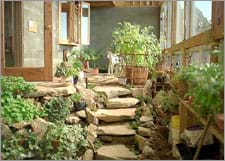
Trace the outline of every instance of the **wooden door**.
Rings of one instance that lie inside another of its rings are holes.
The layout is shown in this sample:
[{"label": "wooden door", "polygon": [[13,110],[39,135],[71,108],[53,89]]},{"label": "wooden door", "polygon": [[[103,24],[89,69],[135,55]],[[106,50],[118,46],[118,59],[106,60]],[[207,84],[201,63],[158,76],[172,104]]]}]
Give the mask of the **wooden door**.
[{"label": "wooden door", "polygon": [[[51,81],[53,78],[52,67],[53,69],[52,62],[52,2],[50,1],[44,1],[43,12],[44,10],[43,27],[42,33],[43,41],[45,41],[41,43],[43,43],[43,66],[39,67],[34,66],[34,67],[14,66],[10,67],[6,66],[5,51],[6,53],[5,46],[5,24],[4,26],[5,18],[5,10],[4,12],[5,4],[6,2],[2,1],[1,4],[1,11],[2,9],[1,16],[1,38],[2,42],[1,46],[2,46],[1,52],[2,50],[1,61],[1,69],[2,75],[22,76],[25,80],[30,81]],[[15,44],[17,48],[17,51],[21,51],[20,46],[14,42],[14,46]],[[27,22],[23,23],[21,24],[27,24],[25,23]],[[32,43],[32,39],[31,42],[29,43]],[[17,61],[20,62],[21,64],[21,61]],[[34,64],[36,63],[35,61]]]}]

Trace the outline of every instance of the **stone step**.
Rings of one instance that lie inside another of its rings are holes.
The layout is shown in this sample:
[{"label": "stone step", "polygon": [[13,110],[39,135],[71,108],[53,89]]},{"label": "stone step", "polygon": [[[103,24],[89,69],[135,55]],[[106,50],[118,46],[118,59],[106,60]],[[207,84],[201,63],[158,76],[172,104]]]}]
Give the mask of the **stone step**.
[{"label": "stone step", "polygon": [[108,99],[114,98],[120,96],[128,95],[132,93],[131,92],[130,90],[120,86],[97,86],[93,88],[94,91],[98,93],[102,93],[107,96]]},{"label": "stone step", "polygon": [[107,101],[106,106],[106,108],[112,109],[119,108],[125,108],[134,107],[139,101],[138,99],[131,97],[127,98],[113,98]]},{"label": "stone step", "polygon": [[127,123],[123,124],[116,124],[104,125],[98,126],[96,131],[97,133],[97,135],[102,135],[117,136],[128,136],[135,135],[135,130],[131,128],[132,127],[128,124],[130,123]]},{"label": "stone step", "polygon": [[126,147],[127,146],[120,144],[116,144],[118,145],[105,145],[101,147],[97,150],[96,157],[95,159],[100,160],[133,160],[137,159],[137,157],[134,153],[130,151],[130,149]]},{"label": "stone step", "polygon": [[115,144],[122,144],[129,145],[133,145],[135,141],[135,137],[134,135],[128,136],[114,136],[102,135],[98,137],[100,138],[100,140],[106,143]]},{"label": "stone step", "polygon": [[105,122],[113,122],[129,120],[133,120],[135,116],[135,114],[136,108],[125,108],[123,109],[98,109],[96,113],[96,117],[100,120],[104,121]]}]

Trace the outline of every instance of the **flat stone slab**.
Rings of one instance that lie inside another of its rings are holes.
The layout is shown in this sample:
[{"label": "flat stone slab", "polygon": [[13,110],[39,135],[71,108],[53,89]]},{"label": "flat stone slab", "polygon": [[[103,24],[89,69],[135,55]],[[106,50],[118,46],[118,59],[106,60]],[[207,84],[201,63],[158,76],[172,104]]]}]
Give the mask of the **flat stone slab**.
[{"label": "flat stone slab", "polygon": [[124,145],[119,144],[117,145],[107,145],[100,147],[97,151],[96,159],[99,160],[133,160],[137,159],[137,156],[132,152]]},{"label": "flat stone slab", "polygon": [[134,107],[139,101],[138,99],[134,98],[115,98],[108,100],[108,102],[106,104],[106,108],[114,109],[115,108],[125,108]]},{"label": "flat stone slab", "polygon": [[73,94],[77,92],[76,88],[71,84],[67,86],[63,86],[55,87],[53,82],[53,85],[50,84],[52,83],[48,83],[49,86],[45,85],[45,86],[41,84],[36,86],[37,91],[33,92],[28,94],[27,97],[35,98],[36,97],[52,96],[65,96]]},{"label": "flat stone slab", "polygon": [[93,88],[93,90],[99,93],[104,93],[107,97],[109,99],[114,98],[120,96],[131,94],[131,91],[130,90],[120,86],[95,86],[97,87]]},{"label": "flat stone slab", "polygon": [[130,120],[134,119],[135,115],[136,108],[126,108],[122,109],[98,109],[96,113],[98,119],[103,121],[106,122],[114,122],[119,121]]},{"label": "flat stone slab", "polygon": [[88,79],[88,83],[99,85],[114,84],[120,84],[120,81],[118,77],[111,75],[99,75],[95,76],[89,76]]},{"label": "flat stone slab", "polygon": [[97,135],[103,135],[118,136],[126,136],[135,135],[135,130],[131,128],[132,127],[128,124],[116,125],[118,124],[110,124],[112,125],[107,125],[99,126],[97,129]]}]

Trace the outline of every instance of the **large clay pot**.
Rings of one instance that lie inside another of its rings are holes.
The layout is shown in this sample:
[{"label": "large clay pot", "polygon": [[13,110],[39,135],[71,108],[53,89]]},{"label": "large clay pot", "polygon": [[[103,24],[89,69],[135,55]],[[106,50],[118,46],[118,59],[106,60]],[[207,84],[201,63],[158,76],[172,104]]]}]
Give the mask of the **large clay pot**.
[{"label": "large clay pot", "polygon": [[99,69],[98,68],[94,68],[92,72],[93,75],[98,75],[99,73]]},{"label": "large clay pot", "polygon": [[144,85],[146,82],[148,78],[148,68],[144,67],[132,67],[131,76],[131,83],[133,80],[133,84],[136,85]]}]

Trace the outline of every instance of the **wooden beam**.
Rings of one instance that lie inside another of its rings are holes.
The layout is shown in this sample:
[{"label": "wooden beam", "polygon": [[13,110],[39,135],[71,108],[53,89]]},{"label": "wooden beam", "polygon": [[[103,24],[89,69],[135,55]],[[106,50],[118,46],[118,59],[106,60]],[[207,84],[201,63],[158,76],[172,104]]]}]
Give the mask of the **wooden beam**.
[{"label": "wooden beam", "polygon": [[91,4],[89,5],[92,7],[115,7],[115,3],[116,4],[118,3],[114,1],[100,1],[102,2],[98,1],[86,1]]}]

